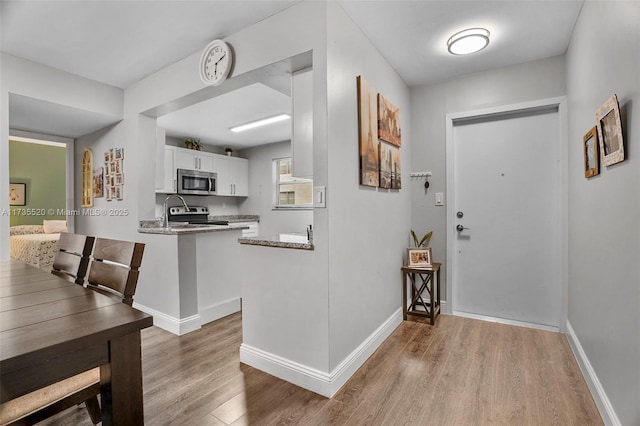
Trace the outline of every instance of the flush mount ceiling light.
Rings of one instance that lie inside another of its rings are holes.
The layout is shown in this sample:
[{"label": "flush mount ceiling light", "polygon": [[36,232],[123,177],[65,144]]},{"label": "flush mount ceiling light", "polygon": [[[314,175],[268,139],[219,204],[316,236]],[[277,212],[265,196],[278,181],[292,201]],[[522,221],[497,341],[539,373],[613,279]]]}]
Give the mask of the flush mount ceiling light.
[{"label": "flush mount ceiling light", "polygon": [[262,119],[244,124],[232,127],[229,129],[233,132],[240,132],[244,131],[258,127],[271,124],[289,119],[291,115],[285,114],[278,115]]},{"label": "flush mount ceiling light", "polygon": [[477,52],[485,48],[489,43],[489,31],[483,28],[471,28],[459,32],[450,37],[447,42],[448,50],[451,54],[458,55],[465,55]]}]

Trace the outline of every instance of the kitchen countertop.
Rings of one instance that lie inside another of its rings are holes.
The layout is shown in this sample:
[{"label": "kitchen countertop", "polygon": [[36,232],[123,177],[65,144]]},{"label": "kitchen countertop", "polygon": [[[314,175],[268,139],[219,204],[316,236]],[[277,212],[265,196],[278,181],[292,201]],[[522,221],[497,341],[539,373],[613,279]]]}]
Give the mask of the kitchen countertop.
[{"label": "kitchen countertop", "polygon": [[197,233],[249,229],[249,227],[239,223],[254,222],[259,222],[259,215],[215,215],[207,217],[210,220],[228,221],[229,225],[201,225],[187,224],[183,222],[169,222],[169,228],[163,228],[161,220],[144,220],[140,221],[139,233],[157,234],[166,235],[176,235]]},{"label": "kitchen countertop", "polygon": [[138,231],[140,233],[167,235],[177,235],[199,233],[216,232],[248,229],[250,228],[246,225],[230,223],[229,225],[193,225],[170,222],[170,226],[166,228],[157,225],[150,224],[142,224]]},{"label": "kitchen countertop", "polygon": [[259,215],[213,215],[208,217],[211,220],[225,220],[230,223],[245,222],[259,222],[260,218]]},{"label": "kitchen countertop", "polygon": [[267,247],[287,248],[305,250],[314,250],[313,242],[308,242],[306,234],[300,233],[285,233],[272,236],[244,237],[237,239],[241,244],[250,245],[255,245]]}]

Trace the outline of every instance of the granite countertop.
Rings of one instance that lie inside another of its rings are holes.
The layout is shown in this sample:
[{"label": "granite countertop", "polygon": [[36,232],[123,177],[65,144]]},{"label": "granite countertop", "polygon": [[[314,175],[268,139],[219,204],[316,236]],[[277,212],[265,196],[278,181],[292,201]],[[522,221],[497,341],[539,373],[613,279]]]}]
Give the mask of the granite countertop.
[{"label": "granite countertop", "polygon": [[142,220],[138,229],[138,233],[143,233],[167,235],[176,235],[197,233],[226,231],[235,230],[249,229],[249,226],[240,223],[253,222],[259,222],[259,215],[216,215],[214,216],[209,216],[209,220],[214,220],[227,221],[230,225],[203,225],[189,224],[182,222],[169,222],[169,228],[162,227],[162,220],[157,219],[153,220]]},{"label": "granite countertop", "polygon": [[306,234],[300,233],[284,233],[273,236],[244,237],[237,239],[241,244],[250,245],[255,245],[267,247],[287,248],[305,250],[314,250],[313,242],[308,241]]},{"label": "granite countertop", "polygon": [[259,222],[260,218],[259,215],[214,215],[209,217],[210,220],[225,220],[230,223],[245,222]]},{"label": "granite countertop", "polygon": [[227,225],[194,225],[177,222],[170,222],[168,228],[164,228],[160,222],[154,221],[141,221],[139,231],[137,232],[142,233],[168,235],[177,235],[199,233],[216,232],[249,229],[248,225],[230,223]]}]

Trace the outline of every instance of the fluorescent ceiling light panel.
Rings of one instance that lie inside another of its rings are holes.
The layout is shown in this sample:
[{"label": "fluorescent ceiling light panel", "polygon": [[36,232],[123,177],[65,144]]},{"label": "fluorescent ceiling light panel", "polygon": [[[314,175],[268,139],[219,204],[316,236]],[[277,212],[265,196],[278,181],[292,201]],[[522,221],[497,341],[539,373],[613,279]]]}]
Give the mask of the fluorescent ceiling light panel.
[{"label": "fluorescent ceiling light panel", "polygon": [[485,48],[489,43],[489,31],[483,28],[471,28],[459,32],[451,36],[447,42],[448,50],[451,54],[458,55],[465,55],[475,53]]},{"label": "fluorescent ceiling light panel", "polygon": [[290,115],[286,114],[280,114],[278,115],[262,119],[244,124],[232,127],[229,129],[233,132],[240,132],[259,127],[271,124],[290,119]]}]

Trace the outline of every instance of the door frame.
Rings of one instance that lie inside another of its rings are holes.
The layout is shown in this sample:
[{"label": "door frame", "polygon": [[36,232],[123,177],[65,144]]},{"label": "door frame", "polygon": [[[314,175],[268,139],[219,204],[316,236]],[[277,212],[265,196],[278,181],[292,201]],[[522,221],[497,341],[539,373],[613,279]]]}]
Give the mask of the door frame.
[{"label": "door frame", "polygon": [[[454,141],[454,127],[456,123],[472,119],[506,116],[517,113],[557,107],[558,111],[559,131],[559,144],[558,149],[560,190],[558,203],[560,211],[559,233],[557,242],[561,255],[561,293],[559,320],[559,330],[565,333],[568,314],[568,167],[568,155],[569,149],[566,96],[548,98],[531,101],[462,112],[446,114],[446,220],[447,261],[445,266],[446,282],[446,314],[456,314],[453,293],[453,287],[455,279],[454,254],[456,233],[454,226],[455,204]],[[478,316],[472,316],[476,318],[515,325],[534,326],[533,324],[490,317]],[[540,325],[536,328],[548,328]]]}]

